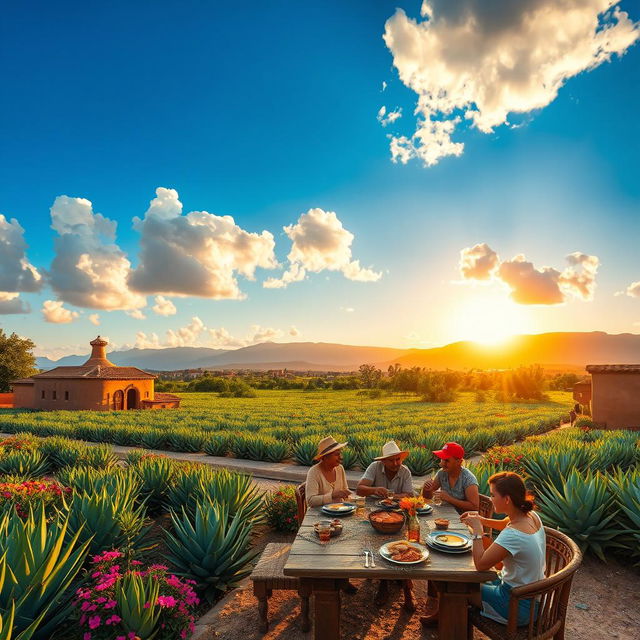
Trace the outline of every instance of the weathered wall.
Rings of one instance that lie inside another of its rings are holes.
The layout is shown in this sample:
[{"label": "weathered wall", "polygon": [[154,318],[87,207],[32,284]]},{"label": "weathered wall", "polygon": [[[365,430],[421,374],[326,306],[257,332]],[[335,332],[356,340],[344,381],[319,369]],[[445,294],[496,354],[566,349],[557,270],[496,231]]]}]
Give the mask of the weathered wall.
[{"label": "weathered wall", "polygon": [[640,429],[640,373],[630,373],[592,373],[592,396],[591,409],[594,422],[604,424],[608,429],[621,428],[631,428]]},{"label": "weathered wall", "polygon": [[34,399],[34,386],[27,384],[17,384],[13,385],[14,399],[14,406],[20,408],[35,408]]}]

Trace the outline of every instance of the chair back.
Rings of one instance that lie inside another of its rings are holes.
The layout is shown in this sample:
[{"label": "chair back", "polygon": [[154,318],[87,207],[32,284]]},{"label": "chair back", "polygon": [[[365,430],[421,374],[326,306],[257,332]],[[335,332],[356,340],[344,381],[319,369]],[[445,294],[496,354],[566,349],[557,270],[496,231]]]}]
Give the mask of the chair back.
[{"label": "chair back", "polygon": [[[577,545],[566,535],[554,529],[545,527],[546,541],[546,561],[545,578],[533,583],[512,589],[511,593],[507,631],[507,637],[515,637],[517,632],[518,605],[521,600],[528,600],[532,602],[526,636],[528,640],[539,640],[555,637],[563,637],[567,606],[573,578],[582,560],[582,555]],[[535,619],[535,608],[532,604],[538,601],[538,615]]]},{"label": "chair back", "polygon": [[297,507],[297,517],[298,527],[300,527],[304,518],[307,509],[306,500],[306,483],[302,482],[295,490],[295,494]]}]

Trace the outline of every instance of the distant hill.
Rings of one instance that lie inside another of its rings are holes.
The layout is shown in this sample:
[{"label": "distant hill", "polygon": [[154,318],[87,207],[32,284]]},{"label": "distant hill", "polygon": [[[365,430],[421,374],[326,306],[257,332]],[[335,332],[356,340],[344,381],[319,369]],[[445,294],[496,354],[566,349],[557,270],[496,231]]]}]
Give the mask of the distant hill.
[{"label": "distant hill", "polygon": [[417,366],[436,368],[466,369],[471,368],[507,368],[538,363],[545,365],[578,367],[582,368],[588,364],[630,364],[640,362],[640,334],[623,334],[613,335],[602,332],[576,333],[567,332],[516,336],[501,345],[494,346],[483,345],[471,342],[457,342],[439,348],[422,350],[413,349],[392,361],[404,367]]},{"label": "distant hill", "polygon": [[[581,369],[588,364],[630,364],[640,362],[640,335],[634,334],[613,335],[602,332],[578,333],[567,332],[515,336],[500,346],[490,346],[469,342],[457,342],[439,348],[406,350],[381,347],[354,346],[328,343],[280,343],[268,342],[232,350],[186,347],[159,349],[135,349],[107,354],[110,360],[119,366],[135,366],[149,370],[171,370],[195,368],[224,369],[282,369],[324,371],[354,371],[363,363],[374,364],[384,369],[396,363],[404,367],[419,366],[437,369],[506,368],[537,363],[555,368],[569,367]],[[88,358],[88,354],[68,356],[55,361],[37,357],[37,366],[44,369],[82,364]]]}]

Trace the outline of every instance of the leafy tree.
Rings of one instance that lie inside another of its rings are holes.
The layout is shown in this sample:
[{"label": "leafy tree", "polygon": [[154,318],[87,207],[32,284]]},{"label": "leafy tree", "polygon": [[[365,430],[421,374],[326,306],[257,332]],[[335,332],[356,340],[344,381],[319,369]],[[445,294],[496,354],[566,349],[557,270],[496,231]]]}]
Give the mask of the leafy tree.
[{"label": "leafy tree", "polygon": [[36,373],[35,360],[32,351],[36,345],[29,339],[19,337],[15,332],[8,336],[0,328],[0,392],[8,392],[10,388],[9,384],[13,380],[28,377]]},{"label": "leafy tree", "polygon": [[376,387],[380,381],[382,376],[382,371],[373,365],[363,364],[359,368],[359,372],[363,387],[368,389]]}]

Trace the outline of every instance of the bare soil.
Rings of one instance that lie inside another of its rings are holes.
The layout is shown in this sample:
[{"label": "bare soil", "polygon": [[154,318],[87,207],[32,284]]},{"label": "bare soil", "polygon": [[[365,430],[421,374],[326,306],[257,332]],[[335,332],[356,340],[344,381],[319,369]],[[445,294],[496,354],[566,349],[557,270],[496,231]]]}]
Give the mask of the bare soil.
[{"label": "bare soil", "polygon": [[[638,640],[640,636],[640,572],[625,566],[615,559],[606,564],[588,556],[579,570],[574,581],[568,610],[565,637],[569,640],[599,640],[607,638],[622,640]],[[402,607],[403,598],[400,586],[392,584],[388,604],[376,610],[372,603],[377,587],[377,581],[353,580],[359,591],[355,594],[342,596],[342,637],[351,640],[434,640],[438,638],[438,631],[422,629],[419,618],[425,611],[425,583],[415,582],[414,587],[418,608],[415,613],[408,613]],[[275,591],[269,601],[270,630],[264,636],[257,629],[257,604],[250,584],[245,588],[234,591],[222,602],[215,620],[211,637],[220,640],[259,640],[294,640],[313,637],[311,633],[304,634],[300,628],[299,617],[300,609],[297,594],[291,591]],[[293,536],[264,533],[258,540],[262,546],[268,542],[292,540]],[[474,640],[484,640],[486,636],[475,630]]]}]

